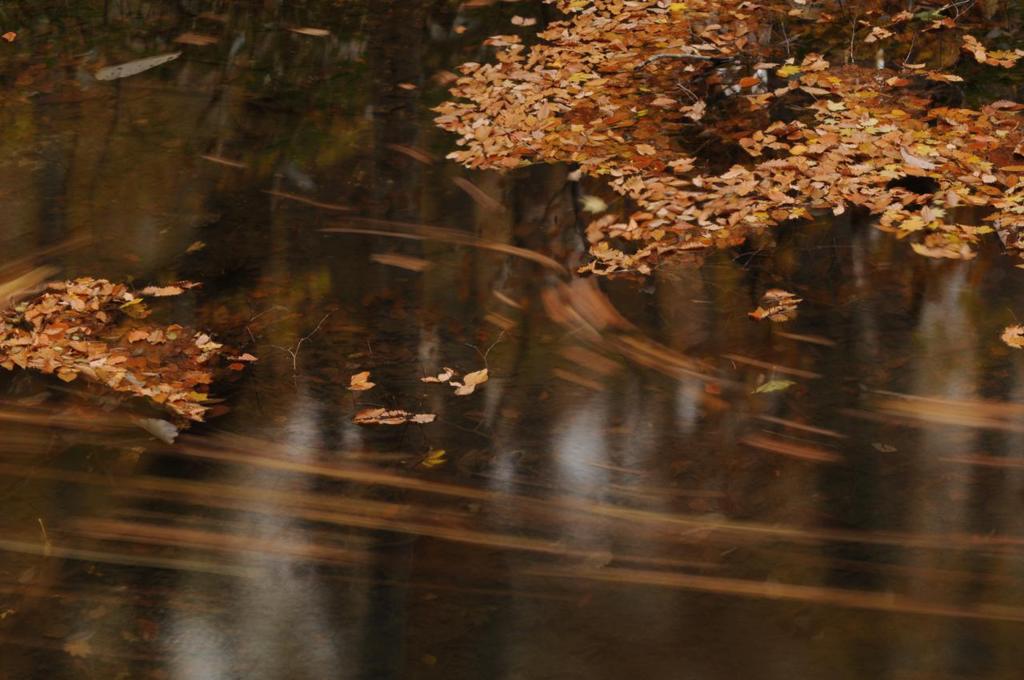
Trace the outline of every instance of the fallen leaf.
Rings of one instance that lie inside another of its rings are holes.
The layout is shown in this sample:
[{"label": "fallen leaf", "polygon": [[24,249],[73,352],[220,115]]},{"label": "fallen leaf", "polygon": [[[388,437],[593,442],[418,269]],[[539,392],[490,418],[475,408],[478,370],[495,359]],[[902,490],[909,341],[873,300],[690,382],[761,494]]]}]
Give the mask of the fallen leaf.
[{"label": "fallen leaf", "polygon": [[582,209],[585,212],[596,214],[604,212],[608,209],[607,203],[600,196],[588,195],[584,195],[580,197]]},{"label": "fallen leaf", "polygon": [[432,449],[427,454],[419,463],[419,467],[429,469],[440,466],[447,462],[446,455],[446,451],[442,449]]},{"label": "fallen leaf", "polygon": [[375,383],[369,381],[370,371],[365,371],[353,375],[350,379],[350,384],[348,389],[352,391],[365,391],[371,389],[375,386]]},{"label": "fallen leaf", "polygon": [[915,168],[926,170],[934,170],[939,166],[925,158],[920,157],[913,154],[904,147],[900,147],[900,151],[903,161],[908,165]]},{"label": "fallen leaf", "polygon": [[249,353],[244,353],[240,355],[228,357],[231,361],[251,362],[255,362],[259,359],[253,355]]},{"label": "fallen leaf", "polygon": [[331,35],[330,31],[325,29],[309,27],[292,27],[287,30],[295,33],[308,36],[317,37],[326,37]]},{"label": "fallen leaf", "polygon": [[4,32],[0,37],[7,42],[14,42],[17,36],[16,32]]},{"label": "fallen leaf", "polygon": [[215,44],[220,41],[218,37],[191,32],[187,32],[177,36],[174,40],[175,43],[184,44],[195,46],[206,46]]},{"label": "fallen leaf", "polygon": [[769,380],[756,388],[752,393],[768,393],[787,390],[790,387],[796,383],[793,381],[783,379]]},{"label": "fallen leaf", "polygon": [[1011,347],[1020,349],[1024,348],[1024,325],[1012,325],[1005,328],[1001,337],[1004,343]]},{"label": "fallen leaf", "polygon": [[144,295],[156,297],[167,297],[180,295],[184,293],[184,288],[177,286],[167,286],[161,287],[153,286],[149,286],[142,289],[140,292]]},{"label": "fallen leaf", "polygon": [[424,259],[397,253],[378,253],[370,256],[371,260],[378,263],[403,269],[410,271],[419,272],[426,271],[432,267],[434,263]]},{"label": "fallen leaf", "polygon": [[420,378],[421,382],[428,383],[448,383],[455,374],[454,369],[445,367],[437,376],[428,376]]},{"label": "fallen leaf", "polygon": [[795,318],[797,306],[803,300],[795,295],[787,291],[779,289],[770,289],[764,293],[758,308],[747,314],[752,318],[759,320],[767,319],[774,322],[784,322]]},{"label": "fallen leaf", "polygon": [[95,72],[95,79],[102,81],[109,81],[134,76],[175,60],[182,55],[180,51],[141,59],[103,68]]},{"label": "fallen leaf", "polygon": [[461,383],[455,381],[448,383],[452,386],[456,387],[455,394],[458,396],[466,396],[472,394],[478,385],[485,383],[488,379],[488,369],[485,368],[465,375]]},{"label": "fallen leaf", "polygon": [[173,424],[163,419],[151,418],[136,418],[134,422],[140,427],[148,432],[158,440],[168,445],[173,444],[179,433],[179,429]]},{"label": "fallen leaf", "polygon": [[436,418],[436,414],[415,414],[402,410],[390,410],[383,408],[371,408],[359,411],[352,420],[357,424],[366,425],[401,425],[410,422],[421,424],[432,423]]}]

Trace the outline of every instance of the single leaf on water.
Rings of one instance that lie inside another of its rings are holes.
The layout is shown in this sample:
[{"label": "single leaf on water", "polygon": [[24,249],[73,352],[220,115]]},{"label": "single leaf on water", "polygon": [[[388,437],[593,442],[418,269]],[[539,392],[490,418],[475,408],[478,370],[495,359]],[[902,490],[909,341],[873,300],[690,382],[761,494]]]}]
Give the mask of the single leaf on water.
[{"label": "single leaf on water", "polygon": [[421,424],[432,423],[436,418],[436,414],[415,414],[402,410],[397,409],[391,410],[383,408],[370,408],[361,410],[354,416],[353,420],[356,424],[367,425],[400,425],[410,422]]},{"label": "single leaf on water", "polygon": [[455,373],[454,369],[446,367],[436,376],[428,376],[420,378],[421,382],[428,383],[445,383],[451,380]]},{"label": "single leaf on water", "polygon": [[139,291],[144,295],[156,297],[166,297],[179,295],[184,293],[184,289],[178,286],[167,286],[161,287],[153,286],[149,286]]},{"label": "single leaf on water", "polygon": [[488,379],[488,369],[485,368],[465,375],[462,382],[449,382],[451,386],[456,387],[455,394],[458,396],[466,396],[472,394],[478,385],[485,383]]},{"label": "single leaf on water", "polygon": [[797,307],[802,299],[787,291],[779,289],[770,289],[764,293],[758,308],[747,314],[752,318],[759,320],[767,319],[773,322],[782,322],[791,320],[797,316]]},{"label": "single leaf on water", "polygon": [[1005,328],[1001,337],[1004,343],[1011,347],[1020,349],[1024,348],[1024,325],[1012,325]]},{"label": "single leaf on water", "polygon": [[179,433],[178,428],[173,424],[165,420],[154,418],[138,418],[134,420],[137,425],[148,432],[157,439],[167,444],[173,444]]},{"label": "single leaf on water", "polygon": [[420,467],[428,469],[440,466],[447,462],[446,455],[446,451],[443,449],[431,449],[428,453],[419,463]]},{"label": "single leaf on water", "polygon": [[582,211],[595,214],[605,212],[608,208],[607,204],[601,197],[593,195],[583,195],[580,199]]},{"label": "single leaf on water", "polygon": [[331,35],[330,31],[325,29],[309,27],[295,27],[288,30],[298,34],[315,37],[326,37]]},{"label": "single leaf on water", "polygon": [[464,378],[463,382],[467,385],[478,385],[487,382],[488,378],[489,378],[488,369],[485,368],[468,374]]},{"label": "single leaf on water", "polygon": [[180,35],[174,39],[174,43],[198,46],[206,46],[215,44],[219,41],[219,37],[191,32],[187,32]]},{"label": "single leaf on water", "polygon": [[755,389],[752,393],[768,393],[787,390],[790,387],[796,383],[793,381],[782,379],[777,379],[766,382]]},{"label": "single leaf on water", "polygon": [[181,51],[150,57],[100,69],[95,74],[96,79],[102,81],[109,81],[134,76],[172,61],[181,56]]},{"label": "single leaf on water", "polygon": [[371,389],[375,386],[375,383],[369,381],[370,371],[364,371],[351,376],[348,389],[352,391],[365,391]]}]

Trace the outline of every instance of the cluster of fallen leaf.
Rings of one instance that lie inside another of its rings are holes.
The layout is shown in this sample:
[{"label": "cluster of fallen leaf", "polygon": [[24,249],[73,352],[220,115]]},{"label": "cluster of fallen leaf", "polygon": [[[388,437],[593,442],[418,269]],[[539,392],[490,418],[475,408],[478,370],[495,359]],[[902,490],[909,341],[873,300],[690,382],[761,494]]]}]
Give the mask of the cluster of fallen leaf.
[{"label": "cluster of fallen leaf", "polygon": [[[55,375],[67,383],[82,377],[116,391],[146,398],[187,420],[201,421],[208,408],[208,389],[213,380],[213,365],[222,352],[222,346],[205,333],[174,324],[163,327],[143,322],[150,314],[144,298],[178,295],[196,284],[184,282],[172,286],[150,287],[134,292],[124,285],[102,279],[80,278],[60,283],[51,283],[46,291],[35,298],[5,309],[0,316],[0,365],[9,370],[18,367]],[[256,360],[250,354],[234,358],[239,364]]]},{"label": "cluster of fallen leaf", "polygon": [[[427,424],[436,420],[436,414],[424,413],[414,413],[399,409],[387,409],[380,406],[361,410],[355,414],[353,421],[358,424],[369,425],[398,425],[409,423]],[[445,367],[439,374],[420,378],[421,382],[445,384],[455,388],[454,395],[459,396],[467,396],[475,392],[477,387],[487,382],[489,375],[487,368],[465,374],[460,380],[456,379],[458,372],[454,369]],[[370,371],[362,371],[351,376],[348,389],[355,392],[369,391],[377,384],[370,381]]]},{"label": "cluster of fallen leaf", "polygon": [[[487,41],[498,49],[495,64],[466,63],[452,91],[456,98],[439,107],[438,125],[460,135],[460,148],[449,156],[470,167],[507,169],[538,162],[565,162],[577,165],[583,174],[604,180],[637,208],[625,219],[607,214],[588,225],[592,259],[583,269],[597,273],[648,272],[666,255],[739,243],[753,232],[829,210],[839,215],[854,204],[879,216],[879,227],[909,240],[916,253],[931,257],[970,259],[981,235],[996,231],[1010,249],[1024,250],[1024,115],[1020,104],[999,100],[976,110],[937,105],[933,95],[963,78],[940,70],[942,64],[908,63],[918,32],[950,33],[977,62],[1010,69],[1024,54],[1021,50],[989,50],[965,30],[968,8],[953,3],[885,14],[883,2],[860,14],[878,21],[858,20],[833,51],[786,57],[797,44],[779,34],[783,16],[792,32],[815,38],[816,27],[840,23],[829,11],[849,11],[848,3],[766,0],[759,4],[738,0],[550,0],[569,16],[540,33],[541,43],[527,49],[517,36],[496,36]],[[854,38],[873,49],[880,45],[907,58],[889,68],[849,64]],[[694,149],[698,140],[719,149],[741,147],[749,160],[721,170]],[[991,210],[984,223],[970,222],[967,207]]]}]

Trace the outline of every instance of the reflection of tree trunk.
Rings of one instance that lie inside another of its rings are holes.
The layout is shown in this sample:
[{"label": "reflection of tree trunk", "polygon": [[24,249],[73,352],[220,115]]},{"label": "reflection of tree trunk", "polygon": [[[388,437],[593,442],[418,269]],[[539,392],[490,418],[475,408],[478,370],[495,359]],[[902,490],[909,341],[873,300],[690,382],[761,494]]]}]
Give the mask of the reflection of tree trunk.
[{"label": "reflection of tree trunk", "polygon": [[36,117],[39,127],[38,155],[42,162],[42,167],[36,172],[39,195],[38,227],[35,229],[37,246],[44,247],[52,245],[69,238],[66,212],[69,189],[69,179],[72,174],[72,165],[74,158],[75,137],[70,136],[63,130],[51,129],[52,118],[37,110]]},{"label": "reflection of tree trunk", "polygon": [[[421,173],[412,169],[409,163],[397,163],[394,153],[387,148],[388,143],[415,146],[419,135],[418,100],[427,76],[423,70],[428,14],[426,3],[403,0],[382,0],[369,10],[367,55],[368,69],[372,83],[370,89],[373,120],[373,140],[370,183],[373,209],[376,216],[391,219],[416,219],[417,189]],[[399,87],[400,82],[415,85],[418,89],[408,90]]]},{"label": "reflection of tree trunk", "polygon": [[[428,16],[426,3],[403,0],[378,0],[367,13],[367,70],[372,80],[369,89],[373,120],[372,128],[373,142],[368,152],[367,207],[372,216],[391,220],[420,221],[418,193],[422,172],[389,150],[388,144],[416,146],[419,135],[418,102],[420,90],[399,89],[398,83],[409,83],[420,86],[424,83],[423,62]],[[361,648],[361,677],[386,679],[401,677],[405,660],[405,641],[416,623],[407,621],[409,589],[400,585],[415,577],[415,555],[418,541],[403,541],[391,551],[375,551],[366,573],[369,580],[387,584],[369,587],[367,615],[363,625]],[[361,261],[364,281],[372,280],[373,275],[391,276],[372,266],[365,257],[353,258],[348,261]]]}]

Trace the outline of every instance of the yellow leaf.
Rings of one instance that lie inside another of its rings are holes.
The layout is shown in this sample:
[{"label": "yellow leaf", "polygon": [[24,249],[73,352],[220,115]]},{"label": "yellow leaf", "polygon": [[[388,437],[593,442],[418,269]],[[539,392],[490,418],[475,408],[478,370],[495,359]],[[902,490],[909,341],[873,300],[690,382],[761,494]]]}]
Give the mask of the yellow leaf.
[{"label": "yellow leaf", "polygon": [[440,466],[447,462],[446,455],[446,451],[443,449],[434,449],[429,451],[425,457],[420,461],[419,466],[423,468],[429,469]]}]

